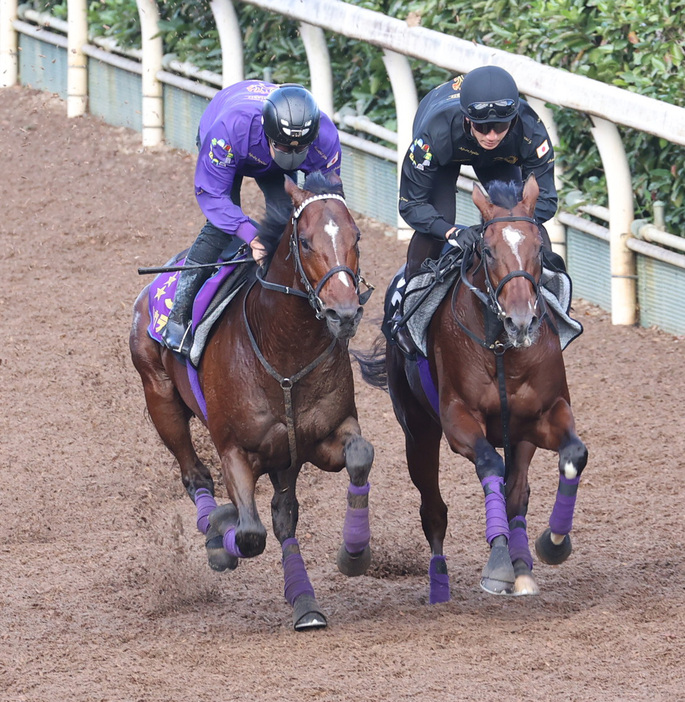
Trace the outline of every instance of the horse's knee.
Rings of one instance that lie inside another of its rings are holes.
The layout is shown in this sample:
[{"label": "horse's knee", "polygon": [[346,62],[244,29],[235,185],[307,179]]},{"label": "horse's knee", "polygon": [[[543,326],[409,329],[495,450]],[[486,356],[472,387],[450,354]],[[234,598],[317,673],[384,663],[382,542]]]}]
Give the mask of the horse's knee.
[{"label": "horse's knee", "polygon": [[561,474],[570,479],[580,476],[587,463],[588,453],[586,446],[578,438],[560,449],[559,454],[559,469]]},{"label": "horse's knee", "polygon": [[475,449],[476,457],[475,462],[476,472],[479,479],[482,483],[484,479],[494,476],[504,478],[505,468],[502,458],[492,446],[485,438],[481,438],[476,442]]},{"label": "horse's knee", "polygon": [[374,458],[374,449],[371,443],[365,439],[360,435],[355,435],[349,439],[345,445],[345,464],[352,484],[360,487],[366,484]]}]

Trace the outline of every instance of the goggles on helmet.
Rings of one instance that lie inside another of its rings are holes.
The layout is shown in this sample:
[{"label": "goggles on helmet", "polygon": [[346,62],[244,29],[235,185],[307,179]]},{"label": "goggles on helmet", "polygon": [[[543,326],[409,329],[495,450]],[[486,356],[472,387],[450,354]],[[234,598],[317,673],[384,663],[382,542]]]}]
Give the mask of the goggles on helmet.
[{"label": "goggles on helmet", "polygon": [[493,120],[503,120],[513,117],[517,111],[517,104],[515,100],[509,99],[502,99],[502,100],[483,102],[474,102],[468,105],[466,109],[467,116],[472,120],[483,121],[490,119]]}]

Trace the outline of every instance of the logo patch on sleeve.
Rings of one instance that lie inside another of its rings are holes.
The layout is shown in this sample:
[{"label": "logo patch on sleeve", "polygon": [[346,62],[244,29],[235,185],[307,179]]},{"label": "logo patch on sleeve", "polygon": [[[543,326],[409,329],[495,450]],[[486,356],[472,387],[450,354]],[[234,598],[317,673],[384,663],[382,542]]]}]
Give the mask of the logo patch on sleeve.
[{"label": "logo patch on sleeve", "polygon": [[210,160],[214,165],[222,167],[227,167],[233,159],[232,147],[226,143],[224,139],[220,139],[212,138],[208,156]]},{"label": "logo patch on sleeve", "polygon": [[410,148],[409,157],[414,166],[419,170],[423,170],[431,165],[433,156],[430,150],[430,145],[425,143],[421,138],[416,138]]},{"label": "logo patch on sleeve", "polygon": [[336,152],[335,156],[326,164],[326,168],[329,169],[333,167],[338,161],[339,159],[339,152]]},{"label": "logo patch on sleeve", "polygon": [[550,147],[547,138],[536,150],[537,158],[541,158],[550,151]]}]

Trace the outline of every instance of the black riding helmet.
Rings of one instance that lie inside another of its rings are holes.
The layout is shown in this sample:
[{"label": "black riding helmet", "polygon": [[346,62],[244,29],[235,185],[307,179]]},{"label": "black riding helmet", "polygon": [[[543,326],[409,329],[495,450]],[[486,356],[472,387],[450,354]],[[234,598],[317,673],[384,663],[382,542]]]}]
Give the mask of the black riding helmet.
[{"label": "black riding helmet", "polygon": [[320,111],[312,94],[302,86],[297,84],[283,84],[272,92],[264,102],[262,110],[262,120],[265,136],[277,144],[289,147],[310,145],[316,138],[318,134],[320,121]]},{"label": "black riding helmet", "polygon": [[474,123],[498,122],[510,122],[517,116],[520,99],[517,86],[511,75],[505,70],[496,66],[484,66],[473,70],[464,77],[460,92],[460,106],[465,116]]}]

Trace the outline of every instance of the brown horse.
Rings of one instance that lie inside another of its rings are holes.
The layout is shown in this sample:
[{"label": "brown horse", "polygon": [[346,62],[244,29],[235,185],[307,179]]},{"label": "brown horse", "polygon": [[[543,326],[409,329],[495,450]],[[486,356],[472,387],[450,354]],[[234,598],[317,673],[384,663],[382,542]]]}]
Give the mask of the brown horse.
[{"label": "brown horse", "polygon": [[[269,252],[268,264],[254,273],[222,315],[210,334],[195,375],[207,407],[202,407],[190,382],[188,365],[149,336],[148,285],[135,302],[130,344],[133,362],[142,379],[149,414],[161,438],[179,463],[183,485],[197,507],[198,529],[207,535],[208,560],[215,570],[234,569],[240,558],[251,558],[264,552],[267,533],[256,510],[255,486],[261,475],[268,475],[275,489],[271,505],[273,530],[282,547],[286,598],[293,607],[293,622],[296,630],[326,626],[326,620],[318,605],[301,556],[296,534],[298,516],[296,481],[303,464],[308,461],[325,471],[338,472],[345,466],[350,477],[342,544],[338,556],[338,568],[347,575],[361,575],[369,566],[368,478],[374,454],[372,445],[362,437],[356,410],[348,341],[356,332],[369,291],[360,296],[359,247],[360,233],[344,201],[339,177],[328,179],[317,173],[308,177],[302,190],[288,177],[285,185],[294,209],[269,215],[258,236]],[[221,471],[231,504],[217,507],[212,477],[193,447],[188,423],[193,414],[205,424],[221,460]]]},{"label": "brown horse", "polygon": [[[411,478],[421,495],[420,517],[432,554],[430,566],[430,603],[449,600],[449,583],[443,549],[448,513],[439,488],[439,450],[443,432],[452,450],[473,462],[485,493],[486,537],[491,554],[482,574],[481,587],[494,594],[533,594],[539,592],[531,574],[533,562],[528,544],[525,519],[529,500],[528,468],[537,447],[558,452],[560,481],[549,527],[535,544],[539,559],[547,563],[560,564],[571,552],[570,536],[578,480],[587,460],[587,450],[576,434],[557,327],[539,289],[543,265],[541,234],[533,216],[539,189],[533,175],[526,182],[520,202],[518,184],[498,182],[489,188],[489,196],[477,185],[472,196],[484,219],[478,251],[461,262],[461,273],[438,306],[428,326],[426,340],[427,358],[407,359],[393,342],[373,355],[357,356],[366,380],[389,389],[395,413],[405,433],[407,462]],[[504,447],[504,461],[495,447]]]}]

